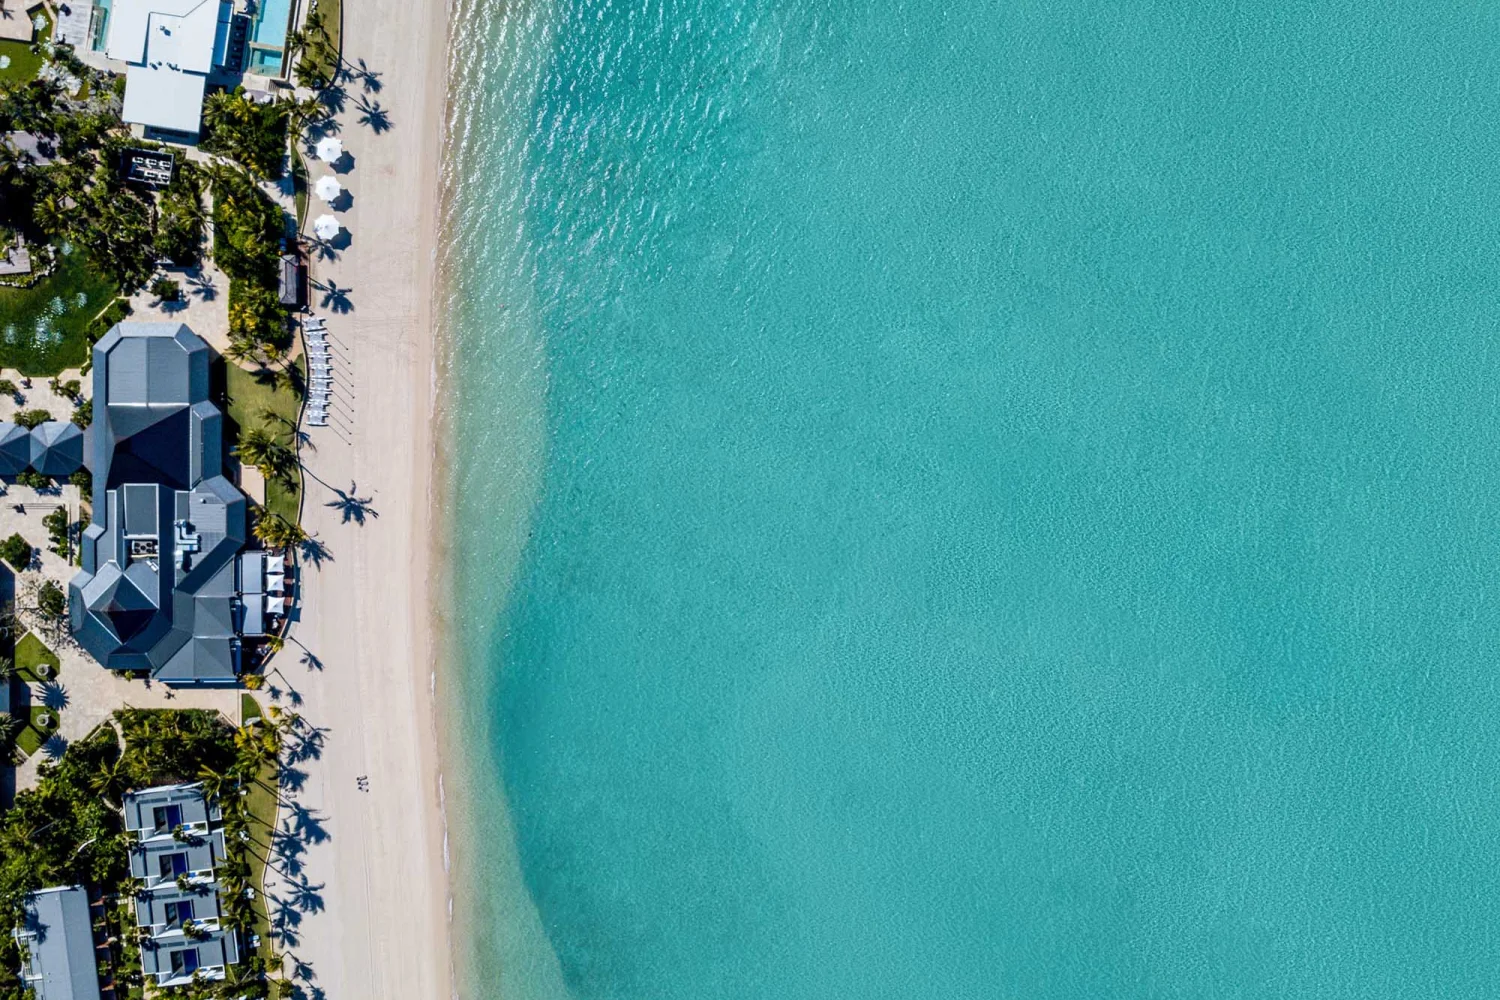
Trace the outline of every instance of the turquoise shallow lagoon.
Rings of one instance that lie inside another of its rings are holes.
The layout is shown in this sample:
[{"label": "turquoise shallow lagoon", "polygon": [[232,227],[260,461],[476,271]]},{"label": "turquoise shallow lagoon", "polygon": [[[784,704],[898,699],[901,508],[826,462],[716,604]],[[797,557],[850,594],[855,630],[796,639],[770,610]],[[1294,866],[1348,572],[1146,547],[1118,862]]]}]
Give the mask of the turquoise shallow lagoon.
[{"label": "turquoise shallow lagoon", "polygon": [[1491,997],[1500,969],[1500,716],[1497,614],[1500,9],[1475,3],[768,2],[764,0],[465,0],[459,4],[449,182],[450,359],[455,464],[453,734],[468,829],[455,851],[468,998],[626,1000]]}]

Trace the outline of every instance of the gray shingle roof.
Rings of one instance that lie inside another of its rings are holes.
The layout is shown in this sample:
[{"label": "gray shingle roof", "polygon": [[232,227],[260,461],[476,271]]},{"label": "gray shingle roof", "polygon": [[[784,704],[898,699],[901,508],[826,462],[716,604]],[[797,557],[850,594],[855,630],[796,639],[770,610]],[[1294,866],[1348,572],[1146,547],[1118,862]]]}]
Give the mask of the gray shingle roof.
[{"label": "gray shingle roof", "polygon": [[94,419],[83,441],[94,482],[93,521],[84,532],[80,572],[70,584],[72,629],[77,640],[107,668],[149,671],[160,680],[177,684],[226,684],[237,679],[239,647],[232,622],[234,557],[246,541],[246,499],[223,475],[223,415],[208,398],[210,347],[183,325],[168,323],[119,323],[93,349]]},{"label": "gray shingle roof", "polygon": [[31,436],[27,429],[14,423],[0,424],[0,476],[9,476],[18,475],[29,466],[31,458]]},{"label": "gray shingle roof", "polygon": [[30,465],[44,475],[58,477],[71,475],[83,465],[83,430],[71,422],[47,421],[36,426],[30,433]]}]

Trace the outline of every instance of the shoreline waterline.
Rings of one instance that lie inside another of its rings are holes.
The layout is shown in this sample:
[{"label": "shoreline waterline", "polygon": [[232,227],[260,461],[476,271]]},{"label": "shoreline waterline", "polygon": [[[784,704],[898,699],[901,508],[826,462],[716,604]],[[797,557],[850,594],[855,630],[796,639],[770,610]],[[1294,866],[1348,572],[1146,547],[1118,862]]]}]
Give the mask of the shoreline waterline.
[{"label": "shoreline waterline", "polygon": [[[497,692],[490,651],[519,567],[543,467],[545,368],[531,287],[512,272],[508,280],[485,269],[492,259],[491,233],[519,233],[526,221],[515,198],[523,161],[494,156],[487,131],[500,125],[488,104],[509,98],[514,109],[524,107],[545,53],[545,37],[535,46],[510,27],[527,18],[483,0],[452,0],[434,308],[434,500],[429,544],[437,574],[433,588],[432,636],[438,670],[437,712],[445,819],[445,850],[454,992],[467,1000],[567,998],[558,967],[525,886],[503,782],[491,708]],[[498,381],[479,387],[471,352],[483,350],[489,363],[484,374]],[[508,78],[498,85],[487,72],[498,65]],[[539,2],[530,8],[535,19],[544,8]],[[498,391],[507,405],[490,405]],[[496,198],[510,184],[509,198]]]}]

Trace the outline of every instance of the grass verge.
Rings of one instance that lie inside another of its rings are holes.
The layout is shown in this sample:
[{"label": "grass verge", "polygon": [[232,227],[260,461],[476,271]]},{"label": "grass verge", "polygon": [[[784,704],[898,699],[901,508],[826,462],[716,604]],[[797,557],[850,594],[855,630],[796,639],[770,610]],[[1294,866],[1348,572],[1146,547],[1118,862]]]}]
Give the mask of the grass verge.
[{"label": "grass verge", "polygon": [[309,200],[309,176],[296,136],[290,144],[292,173],[296,219],[296,233],[300,233],[305,225]]},{"label": "grass verge", "polygon": [[[284,436],[292,433],[300,414],[302,397],[298,391],[276,387],[265,374],[245,369],[231,363],[226,363],[227,414],[241,434],[250,429],[267,425],[263,413],[268,410],[279,419],[271,422],[273,429]],[[293,523],[297,523],[300,511],[300,483],[289,485],[273,479],[266,483],[266,508]],[[296,364],[299,373],[305,373],[304,363],[300,359]]]},{"label": "grass verge", "polygon": [[[249,786],[246,802],[248,823],[247,828],[254,848],[247,855],[251,871],[249,884],[255,889],[251,934],[260,937],[257,952],[264,961],[268,972],[277,968],[276,956],[270,933],[270,920],[264,888],[267,864],[266,857],[272,846],[277,811],[278,787],[277,767],[273,762],[262,766],[255,781]],[[251,946],[248,938],[244,943],[247,949]]]},{"label": "grass verge", "polygon": [[[56,654],[51,650],[33,633],[28,632],[16,645],[13,660],[19,679],[29,683],[34,683],[57,679],[60,672],[60,661]],[[51,669],[51,677],[43,677],[37,668],[46,663]]]}]

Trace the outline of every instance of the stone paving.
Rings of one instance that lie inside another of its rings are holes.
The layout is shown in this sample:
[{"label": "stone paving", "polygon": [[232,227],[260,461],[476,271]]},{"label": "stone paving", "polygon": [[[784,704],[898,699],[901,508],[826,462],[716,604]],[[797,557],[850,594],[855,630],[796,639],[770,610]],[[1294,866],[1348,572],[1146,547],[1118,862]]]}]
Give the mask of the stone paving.
[{"label": "stone paving", "polygon": [[142,289],[129,298],[133,310],[129,321],[159,321],[184,323],[221,354],[229,346],[228,327],[228,278],[212,263],[206,262],[202,267],[189,269],[168,268],[158,273],[176,282],[182,287],[183,297],[179,302],[160,303],[148,289]]},{"label": "stone paving", "polygon": [[[52,390],[50,377],[35,377],[28,379],[15,369],[0,368],[0,379],[11,381],[18,389],[18,397],[0,394],[0,423],[10,422],[17,411],[45,409],[55,420],[70,421],[75,409],[74,401]],[[64,369],[57,377],[59,385],[78,380],[81,398],[88,398],[91,394],[91,380],[81,374],[81,368]]]}]

